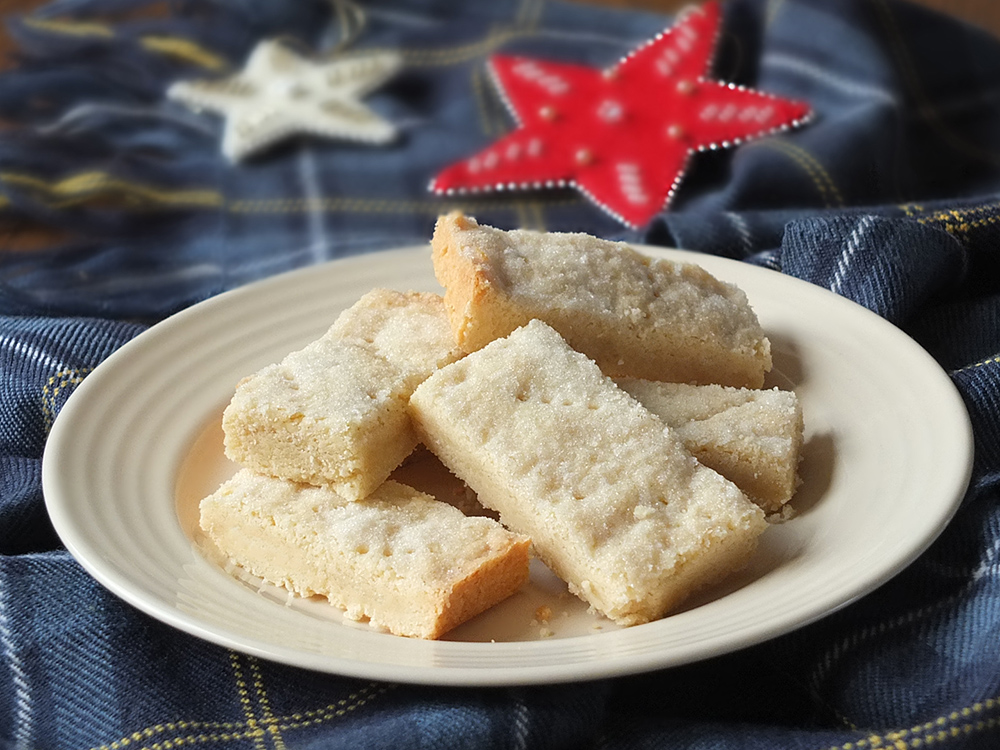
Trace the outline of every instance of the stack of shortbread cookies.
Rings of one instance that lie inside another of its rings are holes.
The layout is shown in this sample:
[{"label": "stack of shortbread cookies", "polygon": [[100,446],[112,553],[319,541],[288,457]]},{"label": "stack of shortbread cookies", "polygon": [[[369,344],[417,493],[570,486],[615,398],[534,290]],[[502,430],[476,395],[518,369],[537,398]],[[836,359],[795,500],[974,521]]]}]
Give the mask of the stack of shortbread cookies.
[{"label": "stack of shortbread cookies", "polygon": [[[201,528],[223,554],[250,573],[304,596],[320,594],[348,615],[399,635],[434,639],[510,596],[527,581],[531,551],[595,610],[623,626],[662,618],[692,592],[744,566],[768,525],[766,515],[782,511],[797,488],[803,416],[794,391],[762,388],[771,365],[770,344],[743,292],[692,264],[650,259],[626,245],[579,234],[501,231],[454,212],[439,219],[432,242],[432,263],[445,295],[374,289],[341,314],[322,338],[240,382],[223,418],[226,454],[243,468],[201,504]],[[407,484],[407,465],[428,448],[467,490],[430,494]]]}]

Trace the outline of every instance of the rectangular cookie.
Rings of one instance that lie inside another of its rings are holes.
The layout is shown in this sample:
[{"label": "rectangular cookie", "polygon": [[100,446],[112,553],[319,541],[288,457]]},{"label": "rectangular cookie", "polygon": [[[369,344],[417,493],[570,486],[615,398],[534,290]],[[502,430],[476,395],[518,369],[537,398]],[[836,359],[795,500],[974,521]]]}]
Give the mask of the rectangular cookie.
[{"label": "rectangular cookie", "polygon": [[435,639],[514,593],[528,578],[530,540],[508,531],[491,519],[466,517],[457,508],[391,480],[361,501],[347,501],[329,488],[303,485],[242,470],[200,503],[200,524],[209,539],[225,556],[254,575],[304,596],[322,595],[352,619],[365,620],[396,635]]},{"label": "rectangular cookie", "polygon": [[625,244],[578,233],[543,233],[524,230],[503,231],[477,223],[456,211],[438,219],[432,240],[432,256],[436,277],[445,289],[445,300],[456,340],[465,352],[474,351],[536,318],[556,329],[573,348],[593,358],[607,375],[682,382],[711,383],[759,388],[772,365],[769,342],[742,289],[719,280],[697,265],[648,258]]},{"label": "rectangular cookie", "polygon": [[719,579],[747,561],[767,524],[762,513],[736,486],[694,459],[661,421],[606,377],[592,360],[570,348],[555,330],[537,319],[431,375],[411,396],[410,409],[421,440],[477,493],[480,503],[497,511],[508,528],[531,537],[538,556],[569,585],[570,590],[617,623],[630,626],[663,616],[695,589]]},{"label": "rectangular cookie", "polygon": [[374,289],[341,314],[323,337],[240,382],[223,416],[226,455],[234,461],[257,472],[301,482],[332,485],[347,499],[361,499],[377,488],[418,443],[405,408],[411,391],[431,372],[461,355],[453,339],[440,295]]},{"label": "rectangular cookie", "polygon": [[708,385],[657,382],[639,379],[617,379],[617,384],[668,425],[692,454],[701,462],[734,482],[754,502],[768,512],[778,511],[791,499],[800,482],[798,471],[803,439],[803,414],[795,392],[776,388],[761,390]]}]

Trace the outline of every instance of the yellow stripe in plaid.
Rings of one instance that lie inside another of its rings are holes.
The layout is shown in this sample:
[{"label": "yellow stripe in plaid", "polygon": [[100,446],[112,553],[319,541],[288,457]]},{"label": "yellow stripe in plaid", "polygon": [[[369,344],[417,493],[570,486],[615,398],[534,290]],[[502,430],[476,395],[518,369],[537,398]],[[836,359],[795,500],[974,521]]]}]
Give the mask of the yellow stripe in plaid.
[{"label": "yellow stripe in plaid", "polygon": [[491,30],[485,38],[468,44],[447,48],[421,50],[405,49],[399,51],[407,65],[414,67],[430,67],[454,65],[488,55],[506,43],[517,38],[531,35],[535,32],[528,30],[517,30],[510,28],[503,27]]},{"label": "yellow stripe in plaid", "polygon": [[905,729],[889,732],[884,735],[872,735],[839,745],[821,747],[816,750],[914,750],[918,748],[935,747],[950,740],[962,738],[985,731],[994,729],[1000,725],[1000,716],[987,716],[986,714],[1000,708],[1000,698],[991,698],[941,716],[934,720]]},{"label": "yellow stripe in plaid", "polygon": [[912,109],[935,131],[945,144],[962,154],[1000,166],[1000,153],[982,148],[948,126],[947,117],[940,112],[926,92],[912,57],[907,47],[892,8],[886,0],[873,0],[873,4],[888,35],[891,51],[902,72],[904,82],[918,104]]},{"label": "yellow stripe in plaid", "polygon": [[785,0],[768,0],[765,13],[766,23],[767,27],[773,24]]},{"label": "yellow stripe in plaid", "polygon": [[238,697],[245,717],[248,730],[248,736],[254,738],[254,745],[257,750],[266,750],[265,737],[265,731],[258,724],[248,688],[241,664],[241,656],[235,652],[230,652],[230,659],[235,679]]},{"label": "yellow stripe in plaid", "polygon": [[387,692],[393,686],[371,683],[335,702],[318,709],[283,715],[274,714],[271,708],[259,663],[256,658],[231,652],[230,657],[237,692],[245,718],[237,722],[174,721],[155,724],[108,743],[90,748],[90,750],[166,750],[194,745],[252,740],[255,748],[278,750],[286,750],[286,745],[281,732],[315,726],[342,718]]},{"label": "yellow stripe in plaid", "polygon": [[[403,214],[425,214],[434,216],[453,210],[473,212],[485,204],[471,202],[449,202],[430,199],[426,201],[346,198],[276,198],[234,201],[226,206],[231,213],[300,213],[329,212]],[[518,199],[502,200],[491,200],[487,206],[492,210],[502,209],[518,211],[528,207],[539,206],[573,205],[582,201],[580,197],[538,201]]]},{"label": "yellow stripe in plaid", "polygon": [[148,50],[168,55],[197,65],[210,71],[221,71],[229,68],[229,62],[224,58],[189,40],[176,37],[148,35],[141,38],[142,46]]},{"label": "yellow stripe in plaid", "polygon": [[498,124],[491,114],[491,100],[488,95],[486,84],[484,80],[485,76],[481,67],[474,67],[471,72],[471,86],[479,117],[482,131],[487,137],[494,137],[502,134],[505,129],[505,123]]},{"label": "yellow stripe in plaid", "polygon": [[[213,71],[220,71],[229,67],[229,62],[225,59],[190,40],[177,37],[154,35],[148,35],[140,38],[141,46],[150,51],[175,57]],[[91,37],[112,38],[116,36],[115,30],[109,25],[97,22],[27,17],[23,22],[29,27],[47,32],[80,37]]]},{"label": "yellow stripe in plaid", "polygon": [[916,218],[921,213],[925,211],[925,208],[920,204],[914,203],[910,203],[899,206],[906,216],[912,218]]},{"label": "yellow stripe in plaid", "polygon": [[1000,354],[988,358],[971,364],[970,364],[951,372],[954,374],[970,371],[987,365],[1000,363]]},{"label": "yellow stripe in plaid", "polygon": [[57,399],[64,389],[77,386],[93,368],[88,367],[84,368],[69,368],[61,370],[50,377],[42,390],[42,412],[44,429],[47,433],[51,428],[55,418]]},{"label": "yellow stripe in plaid", "polygon": [[116,198],[147,205],[151,203],[171,206],[222,207],[224,200],[222,194],[214,190],[198,188],[188,189],[166,189],[127,181],[102,171],[88,171],[53,181],[22,173],[8,172],[0,173],[0,181],[13,185],[38,191],[41,199],[53,207],[63,207],[100,198]]},{"label": "yellow stripe in plaid", "polygon": [[[537,3],[538,7],[532,9],[533,15],[523,28],[499,27],[493,29],[482,39],[463,45],[433,49],[419,49],[399,50],[408,65],[416,67],[430,67],[454,65],[487,55],[513,39],[534,35],[542,3]],[[227,61],[193,42],[182,38],[150,35],[142,38],[141,42],[146,49],[162,53],[169,53],[213,70],[229,66]],[[90,36],[113,38],[117,34],[112,26],[98,22],[69,20],[50,18],[26,17],[23,22],[26,26],[47,32],[81,37]]]},{"label": "yellow stripe in plaid", "polygon": [[116,36],[113,28],[104,24],[94,22],[72,21],[26,17],[23,22],[26,26],[33,28],[50,32],[75,36],[95,36],[109,38]]},{"label": "yellow stripe in plaid", "polygon": [[128,736],[104,745],[96,746],[90,750],[166,750],[183,746],[244,740],[255,735],[243,728],[232,731],[222,730],[193,732],[152,742],[148,742],[155,737],[177,731],[184,732],[197,729],[209,729],[213,723],[180,721],[158,724],[133,733]]},{"label": "yellow stripe in plaid", "polygon": [[261,713],[261,722],[266,730],[275,750],[285,750],[285,744],[280,730],[279,723],[272,710],[263,681],[263,677],[257,659],[249,658],[250,671],[253,677],[253,683]]},{"label": "yellow stripe in plaid", "polygon": [[842,207],[844,203],[843,196],[830,175],[820,162],[806,150],[777,138],[770,138],[748,144],[747,147],[766,147],[782,152],[788,156],[807,173],[820,193],[826,207]]},{"label": "yellow stripe in plaid", "polygon": [[318,710],[296,713],[282,719],[280,725],[282,729],[297,729],[321,724],[332,720],[341,718],[360,708],[389,691],[394,686],[390,685],[377,685],[373,683],[368,686],[335,703]]},{"label": "yellow stripe in plaid", "polygon": [[[874,734],[834,746],[817,747],[816,750],[873,750],[877,749],[908,750],[936,746],[947,741],[994,729],[1000,725],[1000,716],[988,715],[1000,708],[1000,697],[994,697],[956,710],[930,721],[907,728],[888,732],[883,735]],[[90,750],[123,750],[137,748],[156,750],[217,742],[232,741],[263,737],[267,734],[258,726],[250,727],[248,723],[198,722],[179,721],[154,725],[107,744],[94,747]],[[343,699],[322,709],[273,718],[283,730],[309,727],[346,715],[385,693],[392,686],[371,684]],[[161,737],[156,742],[148,742],[155,737]]]},{"label": "yellow stripe in plaid", "polygon": [[936,224],[946,231],[964,240],[968,232],[1000,223],[1000,214],[995,213],[1000,209],[1000,204],[990,204],[964,209],[955,209],[931,212],[925,216],[921,216],[916,220],[922,224]]},{"label": "yellow stripe in plaid", "polygon": [[[228,202],[220,192],[206,188],[170,189],[125,181],[105,172],[91,171],[52,181],[27,174],[10,172],[0,173],[0,181],[37,191],[50,207],[62,207],[94,200],[116,198],[125,201],[125,208],[147,207],[151,203],[164,206],[198,208],[221,208],[236,214],[339,212],[436,215],[455,209],[472,211],[481,205],[471,201],[455,203],[431,199],[425,201],[351,198],[282,198],[244,199]],[[563,199],[536,201],[513,198],[508,200],[492,200],[489,208],[517,211],[540,210],[546,206],[575,205],[583,200],[576,196]]]}]

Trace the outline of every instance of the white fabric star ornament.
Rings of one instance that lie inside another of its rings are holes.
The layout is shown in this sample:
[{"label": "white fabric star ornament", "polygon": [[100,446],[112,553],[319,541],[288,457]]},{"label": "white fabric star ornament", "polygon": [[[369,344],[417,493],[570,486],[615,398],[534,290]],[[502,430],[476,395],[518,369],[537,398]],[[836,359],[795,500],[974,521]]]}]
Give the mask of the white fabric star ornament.
[{"label": "white fabric star ornament", "polygon": [[394,126],[361,103],[360,99],[392,77],[402,66],[401,56],[392,52],[357,53],[325,61],[313,61],[298,55],[275,40],[264,40],[253,50],[242,71],[223,79],[176,82],[168,89],[167,96],[196,110],[208,110],[226,117],[221,151],[232,161],[239,161],[291,136],[305,134],[372,144],[386,144],[397,136]]}]

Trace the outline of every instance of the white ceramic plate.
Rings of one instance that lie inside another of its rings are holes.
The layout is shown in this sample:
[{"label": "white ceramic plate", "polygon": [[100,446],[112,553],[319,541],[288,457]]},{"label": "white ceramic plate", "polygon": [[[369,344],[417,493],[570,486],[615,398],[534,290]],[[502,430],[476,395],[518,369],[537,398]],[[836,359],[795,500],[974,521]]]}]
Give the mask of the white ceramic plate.
[{"label": "white ceramic plate", "polygon": [[[436,643],[396,637],[341,618],[326,602],[293,598],[212,562],[197,543],[197,503],[235,470],[222,453],[220,418],[238,380],[321,335],[337,315],[373,286],[437,291],[427,247],[364,255],[290,273],[218,296],[163,321],[121,348],[84,380],[56,419],[43,460],[43,487],[52,521],[69,550],[96,579],[134,606],[188,633],[244,652],[305,668],[374,679],[457,685],[496,685],[567,681],[627,674],[687,663],[754,644],[810,623],[872,590],[903,569],[938,536],[964,494],[971,470],[972,432],[962,400],[943,370],[916,344],[896,328],[861,307],[813,285],[735,261],[647,247],[651,255],[695,262],[745,290],[772,342],[775,365],[768,384],[796,390],[803,405],[806,429],[801,488],[793,502],[798,517],[768,529],[753,563],[722,586],[705,592],[679,613],[650,624],[620,629],[592,614],[540,565],[525,590]],[[545,628],[534,619],[541,603],[554,610]]]}]

